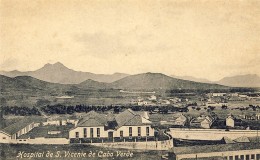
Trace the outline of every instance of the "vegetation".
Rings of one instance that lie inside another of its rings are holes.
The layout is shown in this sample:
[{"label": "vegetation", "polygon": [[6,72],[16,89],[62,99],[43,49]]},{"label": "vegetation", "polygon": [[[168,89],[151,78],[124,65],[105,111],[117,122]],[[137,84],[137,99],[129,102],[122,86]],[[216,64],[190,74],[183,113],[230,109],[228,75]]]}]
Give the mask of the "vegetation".
[{"label": "vegetation", "polygon": [[6,115],[18,115],[22,116],[37,115],[41,115],[41,114],[37,108],[35,107],[31,108],[27,107],[23,107],[11,106],[5,106],[0,108],[1,109],[3,114]]}]

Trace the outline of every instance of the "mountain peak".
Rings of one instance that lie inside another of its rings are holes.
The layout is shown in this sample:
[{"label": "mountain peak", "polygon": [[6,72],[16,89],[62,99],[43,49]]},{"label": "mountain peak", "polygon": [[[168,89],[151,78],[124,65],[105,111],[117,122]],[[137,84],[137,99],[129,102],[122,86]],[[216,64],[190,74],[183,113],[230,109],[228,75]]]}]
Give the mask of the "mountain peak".
[{"label": "mountain peak", "polygon": [[43,66],[43,68],[68,68],[65,66],[60,62],[57,62],[53,64],[48,63]]},{"label": "mountain peak", "polygon": [[42,67],[47,67],[53,65],[49,63],[46,64]]},{"label": "mountain peak", "polygon": [[52,65],[54,66],[64,66],[65,67],[61,62],[57,62]]},{"label": "mountain peak", "polygon": [[39,72],[43,75],[40,77],[44,77],[44,74],[46,77],[46,75],[45,71],[46,72],[49,74],[57,74],[58,71],[60,75],[61,73],[64,74],[66,72],[72,71],[72,70],[68,68],[61,63],[59,62],[57,62],[53,64],[48,63],[46,64],[41,68],[35,71],[38,72]]},{"label": "mountain peak", "polygon": [[43,66],[64,66],[61,62],[57,62],[52,64],[51,63],[47,63]]}]

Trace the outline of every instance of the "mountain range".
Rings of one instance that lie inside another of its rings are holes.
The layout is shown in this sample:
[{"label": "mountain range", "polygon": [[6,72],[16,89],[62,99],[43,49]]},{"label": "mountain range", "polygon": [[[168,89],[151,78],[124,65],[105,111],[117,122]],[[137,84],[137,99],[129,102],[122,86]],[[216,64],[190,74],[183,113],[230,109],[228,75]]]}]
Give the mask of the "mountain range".
[{"label": "mountain range", "polygon": [[228,87],[216,84],[212,84],[195,82],[191,81],[174,78],[160,73],[151,73],[150,72],[146,73],[128,76],[112,83],[111,84],[113,88],[128,89],[140,90],[144,89],[148,90],[159,89],[165,90],[170,89],[223,89],[228,88]]},{"label": "mountain range", "polygon": [[159,90],[182,89],[226,89],[230,87],[228,87],[216,84],[211,84],[195,82],[173,78],[163,74],[159,73],[142,73],[144,74],[131,75],[111,83],[99,82],[90,79],[78,84],[63,84],[46,82],[29,76],[20,76],[11,78],[0,74],[0,90],[4,92],[11,92],[13,93],[22,92],[41,93],[59,93],[63,91],[94,89],[115,89],[138,90]]},{"label": "mountain range", "polygon": [[62,63],[58,62],[54,64],[46,64],[41,68],[37,70],[33,71],[22,72],[16,70],[8,72],[4,71],[0,71],[0,74],[3,75],[10,77],[25,76],[29,76],[45,81],[54,83],[67,84],[77,84],[82,82],[88,79],[91,79],[95,81],[109,83],[120,79],[129,75],[121,73],[107,74],[96,74],[88,72],[75,71],[66,67]]},{"label": "mountain range", "polygon": [[216,82],[216,83],[228,86],[235,87],[260,87],[260,77],[258,75],[254,74],[249,74],[245,75],[241,75],[229,77],[226,77]]},{"label": "mountain range", "polygon": [[207,79],[203,78],[198,78],[191,76],[181,76],[171,75],[171,77],[179,79],[191,81],[205,83],[212,83],[214,82]]},{"label": "mountain range", "polygon": [[[109,86],[109,87],[118,88],[125,86],[122,88],[130,88],[141,89],[143,85],[145,89],[146,88],[152,88],[151,85],[152,84],[158,88],[194,88],[194,85],[198,85],[195,82],[211,84],[218,84],[226,86],[237,87],[260,87],[260,78],[257,74],[252,74],[242,75],[230,77],[225,77],[218,81],[211,81],[204,78],[198,78],[190,76],[176,76],[174,75],[168,76],[158,73],[148,73],[135,75],[131,75],[123,73],[105,74],[93,74],[95,73],[76,71],[68,68],[58,61],[57,63],[53,64],[46,64],[41,68],[37,70],[33,71],[29,71],[23,72],[15,70],[13,71],[0,71],[0,74],[8,77],[29,76],[46,82],[64,84],[79,84],[79,86],[92,86],[92,88],[102,88]],[[137,85],[135,81],[139,82]]]},{"label": "mountain range", "polygon": [[186,80],[203,83],[211,83],[223,85],[233,87],[260,87],[260,78],[258,75],[254,74],[246,74],[244,75],[240,75],[228,77],[225,77],[218,81],[211,81],[207,79],[202,78],[198,78],[190,76],[178,76],[172,75],[170,76],[176,78]]}]

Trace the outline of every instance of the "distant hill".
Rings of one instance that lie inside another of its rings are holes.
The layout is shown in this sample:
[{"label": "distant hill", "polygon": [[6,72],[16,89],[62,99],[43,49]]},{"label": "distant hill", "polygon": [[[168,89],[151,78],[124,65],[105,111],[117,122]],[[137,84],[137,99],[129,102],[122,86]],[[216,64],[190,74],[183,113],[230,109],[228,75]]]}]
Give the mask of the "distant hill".
[{"label": "distant hill", "polygon": [[213,82],[207,79],[203,78],[198,78],[191,76],[179,76],[171,75],[171,77],[179,79],[191,81],[203,83],[213,83]]},{"label": "distant hill", "polygon": [[63,84],[47,82],[28,76],[25,76],[9,77],[2,75],[0,75],[0,89],[1,91],[10,92],[18,92],[22,91],[27,92],[47,92],[52,93],[50,92],[56,93],[65,92],[70,90],[87,89],[102,89],[108,87],[109,87],[109,83],[99,82],[91,80],[87,80],[79,84]]},{"label": "distant hill", "polygon": [[29,91],[27,90],[34,91],[43,91],[53,89],[61,89],[67,87],[67,85],[58,84],[54,83],[47,82],[28,76],[19,76],[12,78],[2,75],[0,75],[0,87],[1,91],[10,91],[8,92],[15,91]]},{"label": "distant hill", "polygon": [[109,88],[109,83],[99,82],[89,79],[85,81],[77,85],[77,86],[81,88],[87,88],[85,87],[90,88],[100,89]]},{"label": "distant hill", "polygon": [[35,71],[33,71],[21,72],[16,70],[8,72],[4,71],[0,71],[0,74],[10,77],[25,76],[29,76],[45,81],[54,83],[67,84],[77,84],[89,79],[100,82],[105,82],[109,83],[118,80],[127,76],[129,76],[127,74],[119,73],[115,73],[110,75],[108,74],[96,74],[88,72],[75,71],[66,67],[62,63],[58,62],[54,64],[49,64],[49,63],[45,65],[41,68]]},{"label": "distant hill", "polygon": [[260,77],[258,75],[254,74],[249,74],[245,75],[241,75],[229,77],[226,77],[214,83],[222,84],[220,85],[225,85],[235,87],[260,87]]},{"label": "distant hill", "polygon": [[26,92],[26,91],[37,94],[42,92],[47,93],[58,94],[62,92],[71,91],[71,90],[76,91],[83,89],[103,89],[107,88],[112,89],[118,89],[141,90],[156,90],[160,89],[164,90],[173,89],[225,89],[229,87],[215,84],[211,84],[201,83],[183,80],[170,77],[160,73],[142,73],[144,74],[131,75],[111,83],[98,82],[93,80],[87,80],[79,84],[62,84],[46,82],[29,76],[20,76],[12,78],[2,75],[0,75],[0,90],[14,93],[19,92]]},{"label": "distant hill", "polygon": [[194,82],[170,77],[160,73],[142,73],[144,74],[140,74],[128,76],[112,83],[111,84],[113,88],[126,89],[143,90],[164,89],[223,89],[228,88],[228,87],[216,84],[211,84]]}]

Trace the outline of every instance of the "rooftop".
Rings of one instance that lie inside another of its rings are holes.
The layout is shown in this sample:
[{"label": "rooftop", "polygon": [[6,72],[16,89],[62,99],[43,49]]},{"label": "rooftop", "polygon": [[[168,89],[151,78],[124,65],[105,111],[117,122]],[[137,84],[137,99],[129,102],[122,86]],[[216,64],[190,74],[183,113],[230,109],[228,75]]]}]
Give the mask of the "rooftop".
[{"label": "rooftop", "polygon": [[173,152],[178,155],[179,154],[187,154],[204,153],[217,152],[234,151],[245,150],[260,149],[260,143],[234,143],[232,144],[227,144],[209,145],[199,146],[181,147],[176,147],[172,149]]},{"label": "rooftop", "polygon": [[105,126],[111,128],[117,128],[123,126],[131,126],[142,125],[145,123],[150,123],[150,121],[144,118],[139,114],[141,113],[136,113],[130,109],[128,109],[115,116],[110,114],[108,115],[98,113],[94,111],[91,111],[89,112],[83,117],[80,120],[77,126],[82,127],[88,127],[101,126]]},{"label": "rooftop", "polygon": [[107,120],[106,116],[98,113],[94,111],[92,111],[88,112],[82,119],[81,118],[77,126],[87,127],[102,126],[106,125],[107,124]]},{"label": "rooftop", "polygon": [[137,114],[133,111],[130,109],[128,109],[123,112],[117,115],[115,118],[117,122],[119,127],[124,126],[133,126],[140,125],[144,124],[142,122],[142,117],[138,114]]},{"label": "rooftop", "polygon": [[12,124],[1,130],[2,131],[10,135],[14,134],[24,128],[28,125],[34,122],[37,123],[37,122],[41,122],[45,119],[41,117],[28,117],[23,119],[22,120]]}]

